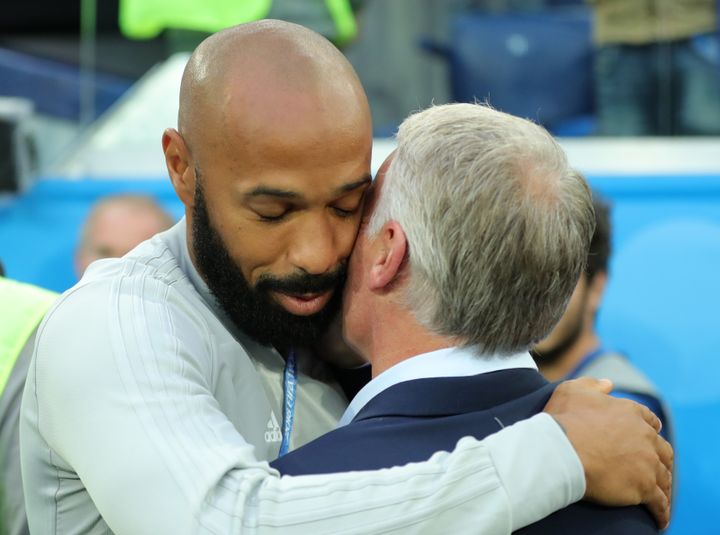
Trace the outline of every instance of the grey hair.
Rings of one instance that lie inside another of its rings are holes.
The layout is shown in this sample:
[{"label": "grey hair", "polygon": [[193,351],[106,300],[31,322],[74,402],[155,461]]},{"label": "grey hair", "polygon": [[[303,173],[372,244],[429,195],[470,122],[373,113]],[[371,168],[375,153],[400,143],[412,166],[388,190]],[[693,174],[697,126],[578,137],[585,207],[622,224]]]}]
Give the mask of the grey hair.
[{"label": "grey hair", "polygon": [[398,222],[407,236],[409,276],[401,301],[424,326],[436,333],[459,338],[465,344],[478,345],[485,353],[512,354],[526,349],[549,333],[561,316],[584,267],[595,222],[590,190],[583,177],[570,167],[562,149],[546,130],[531,122],[494,110],[482,104],[451,104],[433,107],[408,117],[399,128],[397,152],[387,172],[378,201],[368,225],[368,233],[375,236],[390,219]]}]

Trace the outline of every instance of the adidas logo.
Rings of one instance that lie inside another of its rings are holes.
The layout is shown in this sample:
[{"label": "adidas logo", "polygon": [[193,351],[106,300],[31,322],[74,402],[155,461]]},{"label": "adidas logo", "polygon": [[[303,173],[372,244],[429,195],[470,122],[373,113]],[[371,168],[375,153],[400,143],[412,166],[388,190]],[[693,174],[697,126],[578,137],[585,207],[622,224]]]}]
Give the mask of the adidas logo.
[{"label": "adidas logo", "polygon": [[267,423],[267,429],[264,436],[266,443],[273,443],[282,441],[282,435],[280,427],[278,423],[275,415],[273,411],[271,411],[270,418]]}]

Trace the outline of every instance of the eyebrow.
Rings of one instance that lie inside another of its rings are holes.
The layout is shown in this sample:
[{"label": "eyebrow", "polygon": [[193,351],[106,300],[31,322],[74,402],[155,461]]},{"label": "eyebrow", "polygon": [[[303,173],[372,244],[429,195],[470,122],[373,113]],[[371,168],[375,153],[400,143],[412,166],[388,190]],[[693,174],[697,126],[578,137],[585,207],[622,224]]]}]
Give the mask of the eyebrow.
[{"label": "eyebrow", "polygon": [[[247,199],[265,196],[275,197],[285,199],[296,199],[301,198],[301,195],[293,191],[274,188],[264,186],[260,186],[243,195]],[[372,182],[371,175],[367,174],[360,179],[351,183],[346,184],[336,189],[337,194],[346,193],[357,189]]]},{"label": "eyebrow", "polygon": [[339,193],[344,193],[352,191],[371,183],[372,179],[370,174],[363,175],[363,177],[356,181],[339,187],[336,191]]},{"label": "eyebrow", "polygon": [[245,194],[245,198],[253,198],[263,196],[269,196],[282,198],[291,199],[299,198],[301,196],[297,193],[292,191],[273,188],[262,186],[260,186]]}]

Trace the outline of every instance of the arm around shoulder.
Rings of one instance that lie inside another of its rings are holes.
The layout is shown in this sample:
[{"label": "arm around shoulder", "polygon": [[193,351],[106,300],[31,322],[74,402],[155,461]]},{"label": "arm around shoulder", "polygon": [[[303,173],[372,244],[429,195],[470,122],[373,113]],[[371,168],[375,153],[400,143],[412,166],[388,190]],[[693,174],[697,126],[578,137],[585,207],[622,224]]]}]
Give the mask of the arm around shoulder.
[{"label": "arm around shoulder", "polygon": [[[570,447],[554,421],[539,416],[506,429],[483,442],[464,438],[453,453],[439,453],[427,462],[371,472],[281,478],[267,463],[254,458],[253,449],[221,410],[211,384],[204,327],[187,305],[164,284],[146,278],[141,298],[131,288],[111,287],[67,296],[44,325],[31,375],[23,433],[27,437],[23,459],[35,495],[29,500],[38,533],[57,526],[38,525],[53,518],[58,497],[68,496],[65,525],[103,521],[117,535],[168,533],[334,533],[340,530],[355,533],[401,530],[404,534],[461,531],[472,523],[478,533],[503,534],[561,508],[582,493],[582,471],[572,474],[578,463],[569,456],[548,469],[547,452]],[[539,486],[531,489],[511,462],[512,452],[538,441],[544,444],[524,466],[532,466]],[[528,508],[527,504],[547,493],[554,497]]]}]

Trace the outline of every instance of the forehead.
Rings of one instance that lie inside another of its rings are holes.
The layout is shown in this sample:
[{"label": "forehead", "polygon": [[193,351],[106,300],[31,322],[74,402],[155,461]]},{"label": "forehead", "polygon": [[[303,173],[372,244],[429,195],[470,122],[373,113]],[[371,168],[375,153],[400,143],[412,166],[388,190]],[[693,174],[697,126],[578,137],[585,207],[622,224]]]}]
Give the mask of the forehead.
[{"label": "forehead", "polygon": [[229,143],[241,142],[253,149],[275,150],[281,153],[300,144],[307,150],[315,146],[321,146],[328,150],[346,150],[351,153],[354,147],[347,147],[348,142],[359,143],[371,135],[371,120],[364,94],[358,93],[360,89],[348,84],[329,84],[328,88],[318,82],[299,89],[269,82],[266,87],[253,89],[228,87],[226,91],[222,128]]},{"label": "forehead", "polygon": [[191,152],[202,170],[208,190],[223,184],[238,188],[255,186],[257,181],[272,182],[272,187],[288,188],[300,179],[307,187],[336,187],[345,181],[356,179],[368,172],[372,141],[372,125],[366,97],[356,78],[345,73],[327,72],[320,66],[301,61],[299,65],[291,66],[281,73],[276,68],[255,62],[250,70],[229,72],[214,89],[212,100],[206,100],[199,126],[192,134]]},{"label": "forehead", "polygon": [[335,188],[349,181],[361,178],[369,172],[372,143],[372,130],[369,118],[362,109],[336,109],[322,106],[311,97],[300,95],[275,107],[247,115],[234,111],[224,117],[218,142],[207,151],[208,158],[204,158],[203,167],[213,166],[212,177],[222,177],[239,187],[247,188],[270,182],[272,186],[288,189],[305,188]]},{"label": "forehead", "polygon": [[165,229],[165,223],[158,214],[149,209],[116,205],[111,205],[106,207],[98,216],[90,228],[89,238],[93,245],[114,248],[112,253],[123,254],[142,241]]}]

